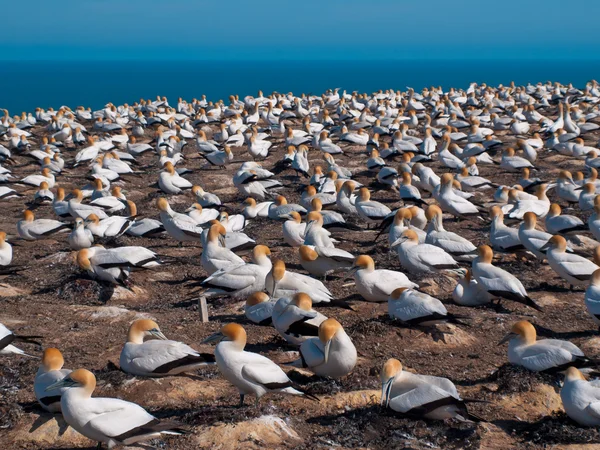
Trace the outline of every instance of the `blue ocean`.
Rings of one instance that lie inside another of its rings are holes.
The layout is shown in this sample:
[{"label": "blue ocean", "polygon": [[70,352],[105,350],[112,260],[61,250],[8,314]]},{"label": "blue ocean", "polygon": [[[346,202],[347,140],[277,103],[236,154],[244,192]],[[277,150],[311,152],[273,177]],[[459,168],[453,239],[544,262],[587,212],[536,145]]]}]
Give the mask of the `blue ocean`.
[{"label": "blue ocean", "polygon": [[600,76],[600,61],[555,60],[551,61],[541,60],[395,60],[389,61],[146,61],[133,62],[115,61],[82,62],[70,61],[62,62],[36,61],[0,62],[0,108],[7,108],[11,114],[33,110],[37,107],[83,106],[97,109],[109,102],[117,104],[132,103],[142,98],[154,98],[158,95],[167,96],[173,105],[178,97],[189,99],[205,94],[209,100],[227,100],[230,94],[253,95],[260,89],[267,95],[271,91],[320,94],[327,89],[339,87],[348,91],[371,92],[381,89],[406,89],[407,85],[418,90],[427,86],[458,87],[466,88],[470,82],[487,83],[492,85],[507,84],[513,79],[518,85],[550,80],[582,86],[590,79]]}]

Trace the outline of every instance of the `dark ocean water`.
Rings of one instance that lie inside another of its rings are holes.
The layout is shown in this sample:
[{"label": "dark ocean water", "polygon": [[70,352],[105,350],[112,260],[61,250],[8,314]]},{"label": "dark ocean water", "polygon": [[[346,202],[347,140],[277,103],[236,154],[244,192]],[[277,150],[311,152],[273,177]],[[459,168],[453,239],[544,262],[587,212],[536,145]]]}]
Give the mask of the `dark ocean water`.
[{"label": "dark ocean water", "polygon": [[507,84],[513,79],[518,85],[550,80],[582,86],[590,79],[600,77],[600,61],[547,60],[465,60],[406,60],[402,61],[284,61],[271,62],[259,61],[188,61],[96,62],[0,61],[0,108],[7,108],[12,114],[32,110],[36,107],[87,106],[98,109],[108,102],[118,104],[135,102],[142,98],[153,98],[157,95],[167,96],[173,105],[178,97],[189,99],[206,94],[209,100],[227,99],[230,94],[237,93],[242,97],[249,94],[255,95],[260,88],[267,94],[273,91],[318,94],[329,88],[340,87],[348,91],[371,92],[381,89],[405,89],[408,85],[418,90],[426,86],[465,87],[473,81],[496,85],[500,83]]}]

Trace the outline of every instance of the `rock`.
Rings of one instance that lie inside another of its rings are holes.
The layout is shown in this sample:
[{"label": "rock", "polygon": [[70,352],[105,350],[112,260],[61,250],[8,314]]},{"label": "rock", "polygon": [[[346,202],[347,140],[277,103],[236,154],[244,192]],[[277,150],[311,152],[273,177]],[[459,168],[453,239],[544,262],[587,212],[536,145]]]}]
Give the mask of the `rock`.
[{"label": "rock", "polygon": [[550,414],[554,411],[563,411],[562,402],[559,394],[551,386],[540,384],[535,387],[533,391],[519,393],[501,398],[496,404],[507,413],[521,420],[532,422]]},{"label": "rock", "polygon": [[97,307],[73,305],[71,308],[75,310],[80,317],[86,320],[96,321],[101,321],[106,320],[112,323],[123,320],[133,320],[139,318],[148,318],[151,316],[143,313],[133,312],[124,308],[113,306],[103,306]]},{"label": "rock", "polygon": [[147,291],[139,287],[134,285],[127,289],[120,286],[115,287],[114,292],[111,297],[111,301],[120,300],[143,300],[147,299]]},{"label": "rock", "polygon": [[584,353],[584,354],[589,355],[596,355],[600,353],[600,336],[596,336],[584,341],[580,345],[580,347]]},{"label": "rock", "polygon": [[381,394],[380,390],[361,390],[359,391],[341,392],[331,396],[319,396],[320,401],[319,405],[330,412],[334,412],[340,410],[344,410],[348,408],[362,408],[367,406],[380,404]]},{"label": "rock", "polygon": [[270,415],[266,415],[252,420],[231,424],[221,424],[210,427],[200,431],[195,439],[197,448],[218,448],[222,450],[247,449],[262,449],[266,447],[270,448],[291,447],[302,442],[300,436],[283,420],[276,416]]},{"label": "rock", "polygon": [[31,292],[30,290],[20,289],[22,288],[17,288],[8,284],[2,283],[0,283],[0,297],[10,297],[26,295],[30,294]]},{"label": "rock", "polygon": [[57,252],[43,258],[39,259],[40,262],[49,263],[60,263],[71,262],[71,261],[75,262],[75,258],[76,252]]},{"label": "rock", "polygon": [[449,333],[444,330],[443,339],[438,339],[433,342],[443,346],[450,347],[467,347],[472,345],[477,342],[477,338],[460,327],[452,324],[447,324],[443,326],[448,329]]},{"label": "rock", "polygon": [[18,425],[10,431],[11,439],[14,443],[26,443],[35,444],[37,448],[49,446],[53,448],[62,447],[78,447],[84,445],[87,447],[93,446],[92,441],[86,438],[67,425],[62,416],[58,414],[42,413],[41,415],[31,414],[24,416]]},{"label": "rock", "polygon": [[564,303],[554,296],[549,294],[546,294],[541,296],[534,299],[535,302],[539,305],[543,307],[545,307],[561,303]]}]

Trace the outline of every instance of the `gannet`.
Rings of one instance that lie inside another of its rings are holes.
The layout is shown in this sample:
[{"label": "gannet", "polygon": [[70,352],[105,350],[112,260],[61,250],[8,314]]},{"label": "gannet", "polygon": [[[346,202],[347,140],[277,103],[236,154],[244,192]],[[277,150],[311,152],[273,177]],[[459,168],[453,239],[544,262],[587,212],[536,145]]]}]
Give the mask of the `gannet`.
[{"label": "gannet", "polygon": [[201,186],[196,185],[192,187],[192,192],[196,197],[196,202],[200,204],[204,208],[209,208],[221,206],[221,201],[218,196],[212,193],[206,192]]},{"label": "gannet", "polygon": [[478,216],[480,213],[479,208],[465,198],[461,196],[454,191],[453,184],[454,179],[452,175],[448,173],[442,175],[440,183],[433,194],[443,211],[450,213],[457,217],[461,217]]},{"label": "gannet", "polygon": [[541,260],[545,259],[546,255],[541,249],[549,240],[553,236],[550,234],[536,229],[536,221],[537,223],[536,215],[532,212],[526,212],[523,217],[523,221],[519,227],[519,239],[523,246]]},{"label": "gannet", "polygon": [[348,272],[346,276],[354,278],[357,291],[366,301],[377,302],[382,302],[387,301],[391,293],[399,287],[418,288],[418,285],[412,282],[401,272],[394,271],[383,269],[376,270],[374,261],[369,255],[360,255],[355,259],[354,263]]},{"label": "gannet", "polygon": [[245,316],[251,321],[259,325],[272,325],[272,315],[276,300],[272,299],[264,292],[255,292],[246,299],[245,308]]},{"label": "gannet", "polygon": [[464,306],[478,306],[490,303],[491,301],[491,297],[485,289],[473,278],[470,270],[467,270],[463,277],[460,279],[452,293],[452,298],[456,304]]},{"label": "gannet", "polygon": [[160,212],[160,219],[165,229],[170,236],[178,241],[200,241],[201,239],[203,228],[193,219],[190,216],[173,211],[165,198],[158,198],[156,204]]},{"label": "gannet", "polygon": [[359,189],[359,194],[356,199],[355,204],[358,216],[367,223],[378,223],[391,213],[391,210],[386,206],[378,202],[370,200],[370,192],[365,186]]},{"label": "gannet", "polygon": [[461,323],[456,316],[448,312],[443,304],[438,299],[412,289],[404,287],[401,287],[394,290],[388,298],[388,313],[391,318],[400,320],[401,322],[409,325],[428,326],[443,322]]},{"label": "gannet", "polygon": [[445,378],[415,374],[403,370],[402,364],[397,360],[392,358],[385,362],[381,373],[382,391],[381,404],[394,410],[410,416],[422,417],[427,419],[442,420],[452,418],[464,421],[470,420],[479,421],[478,417],[468,412],[466,405],[466,400],[462,400],[456,388],[452,382]]},{"label": "gannet", "polygon": [[571,215],[562,215],[560,206],[554,202],[550,207],[549,211],[545,219],[545,226],[547,231],[551,234],[565,234],[588,231],[588,227],[582,220],[575,216]]},{"label": "gannet", "polygon": [[85,228],[84,220],[78,217],[75,221],[75,226],[73,230],[66,239],[69,245],[72,250],[78,250],[91,247],[93,245],[94,239],[91,231]]},{"label": "gannet", "polygon": [[56,389],[66,388],[62,395],[61,402],[61,411],[66,422],[75,430],[90,439],[107,444],[109,448],[119,445],[130,445],[137,442],[146,441],[159,437],[163,434],[180,434],[181,425],[173,422],[162,421],[151,415],[137,404],[114,398],[91,398],[96,386],[96,377],[86,369],[77,369],[61,380],[47,387],[48,391]]},{"label": "gannet", "polygon": [[61,231],[65,231],[71,227],[68,224],[51,219],[35,219],[34,213],[29,210],[25,210],[23,214],[23,219],[18,221],[16,225],[19,236],[23,239],[31,241],[44,238]]},{"label": "gannet", "polygon": [[458,269],[458,264],[451,255],[441,248],[430,244],[419,244],[418,236],[414,230],[409,229],[404,231],[399,239],[391,245],[391,248],[396,248],[400,262],[407,271],[417,274],[422,273],[432,273],[441,271]]},{"label": "gannet", "polygon": [[[573,286],[578,285],[584,286],[588,284],[591,279],[594,272],[600,269],[598,265],[581,256],[567,252],[567,243],[564,237],[558,235],[554,235],[542,246],[540,250],[545,251],[545,255],[551,268],[559,275]],[[600,247],[595,248],[595,260],[600,260]]]},{"label": "gannet", "polygon": [[336,241],[331,238],[331,233],[327,230],[323,228],[323,217],[320,212],[312,211],[306,215],[306,227],[304,233],[304,239],[303,244],[313,246],[333,248]]},{"label": "gannet", "polygon": [[426,217],[429,222],[425,243],[437,246],[444,250],[459,261],[472,261],[476,256],[476,248],[471,241],[455,233],[446,231],[443,226],[442,211],[437,205],[430,205],[426,211]]},{"label": "gannet", "polygon": [[68,211],[70,215],[74,218],[81,217],[79,218],[86,219],[90,214],[94,214],[100,219],[105,219],[109,216],[102,208],[95,206],[82,203],[84,196],[83,190],[77,189],[72,191],[73,196],[68,202]]},{"label": "gannet", "polygon": [[185,211],[189,217],[199,225],[202,225],[207,223],[218,218],[220,212],[216,209],[204,208],[198,203],[194,203]]},{"label": "gannet", "polygon": [[256,353],[244,351],[247,339],[246,332],[242,326],[234,323],[226,325],[218,332],[207,338],[204,343],[218,342],[215,351],[215,359],[221,373],[227,380],[237,388],[240,394],[240,405],[243,406],[245,395],[255,395],[258,402],[262,396],[269,392],[276,392],[304,396],[314,399],[317,398],[304,392],[290,380],[282,369],[269,359]]},{"label": "gannet", "polygon": [[320,276],[325,276],[334,272],[350,268],[354,260],[354,256],[348,252],[343,250],[331,247],[323,247],[311,245],[301,245],[298,250],[300,263],[304,269],[308,271],[311,275]]},{"label": "gannet", "polygon": [[11,332],[7,327],[0,323],[0,354],[16,354],[36,358],[36,356],[30,355],[26,353],[12,344],[15,341],[19,341],[33,343],[38,345],[42,345],[38,341],[34,340],[40,338],[40,336],[30,336],[18,335]]},{"label": "gannet", "polygon": [[97,246],[90,248],[79,250],[76,256],[76,260],[79,267],[100,280],[115,284],[125,285],[131,271],[138,269],[149,268],[159,265],[157,255],[153,252],[143,247],[135,246],[107,249]]},{"label": "gannet", "polygon": [[202,282],[202,286],[209,289],[205,292],[209,295],[227,295],[236,298],[245,297],[255,292],[265,290],[265,278],[272,268],[272,264],[270,258],[271,252],[269,248],[263,245],[256,245],[252,252],[252,258],[253,264],[246,264],[235,267],[228,270],[220,270],[214,273]]},{"label": "gannet", "polygon": [[309,294],[301,292],[289,297],[282,297],[277,300],[272,311],[272,321],[275,328],[284,339],[291,344],[295,345],[299,345],[307,339],[318,335],[319,325],[328,318],[312,309],[312,300]]},{"label": "gannet", "polygon": [[297,293],[301,292],[310,293],[313,303],[328,302],[332,301],[332,295],[325,285],[320,281],[305,275],[293,272],[287,271],[285,264],[282,260],[275,260],[265,279],[265,287],[271,298],[290,297]]},{"label": "gannet", "polygon": [[41,407],[46,410],[53,413],[61,411],[61,400],[62,394],[66,391],[67,387],[45,390],[51,385],[63,379],[73,371],[67,369],[63,369],[64,359],[60,351],[55,348],[46,348],[43,353],[41,364],[37,372],[34,383],[34,392],[37,400]]},{"label": "gannet", "polygon": [[496,267],[492,264],[493,254],[492,249],[486,245],[482,245],[477,248],[478,256],[472,262],[472,267],[471,272],[478,284],[492,296],[497,298],[515,301],[537,309],[541,311],[541,307],[534,302],[528,295],[522,283],[514,276],[500,268]]},{"label": "gannet", "polygon": [[159,187],[164,193],[173,195],[182,193],[185,190],[190,189],[193,187],[192,183],[179,175],[171,162],[165,163],[163,171],[160,172],[158,182]]},{"label": "gannet", "polygon": [[0,231],[0,268],[8,266],[11,264],[13,256],[13,252],[11,244],[7,242],[7,236],[6,232]]},{"label": "gannet", "polygon": [[500,341],[500,345],[508,341],[508,358],[510,363],[522,366],[532,371],[536,372],[559,373],[571,366],[579,368],[590,368],[597,367],[598,361],[587,358],[579,348],[571,342],[553,339],[536,340],[536,331],[533,325],[527,321],[523,320],[513,324],[509,333]]},{"label": "gannet", "polygon": [[[138,319],[132,323],[129,329],[126,342],[121,352],[119,366],[124,372],[139,376],[158,377],[173,375],[196,370],[201,367],[214,362],[214,355],[199,353],[184,343],[168,340],[154,321],[149,319]],[[143,341],[148,337],[157,339]]]},{"label": "gannet", "polygon": [[257,217],[264,218],[268,217],[269,208],[274,202],[262,202],[257,204],[255,198],[249,197],[243,201],[245,206],[243,211],[243,215],[248,219],[253,219]]},{"label": "gannet", "polygon": [[226,230],[224,226],[219,223],[215,223],[209,228],[207,239],[202,252],[201,260],[201,264],[208,274],[210,275],[219,270],[227,270],[234,267],[245,264],[244,260],[225,247],[225,241]]},{"label": "gannet", "polygon": [[318,330],[318,337],[309,338],[301,344],[300,349],[301,358],[290,364],[299,367],[307,368],[317,375],[324,377],[335,378],[340,378],[349,374],[355,367],[357,360],[357,352],[355,347],[351,340],[339,322],[333,318],[329,318],[321,323]]},{"label": "gannet", "polygon": [[566,369],[565,374],[565,379],[560,394],[564,409],[567,415],[573,420],[583,426],[596,426],[600,425],[600,387],[597,380],[591,381],[587,381],[583,374],[575,367],[571,366]]},{"label": "gannet", "polygon": [[597,195],[596,192],[596,188],[595,184],[591,183],[585,183],[582,187],[578,188],[582,191],[579,197],[579,207],[581,211],[588,211],[594,208],[595,199]]}]

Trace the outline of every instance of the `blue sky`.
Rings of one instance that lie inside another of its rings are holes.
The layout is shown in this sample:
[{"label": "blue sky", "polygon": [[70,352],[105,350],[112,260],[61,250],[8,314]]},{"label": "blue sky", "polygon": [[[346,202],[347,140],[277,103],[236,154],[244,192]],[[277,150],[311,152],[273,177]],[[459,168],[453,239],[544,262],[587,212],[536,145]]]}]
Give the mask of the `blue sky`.
[{"label": "blue sky", "polygon": [[254,59],[274,60],[283,59],[344,59],[348,60],[420,58],[425,59],[454,58],[575,58],[600,59],[600,33],[597,21],[600,16],[600,2],[592,0],[417,0],[247,0],[59,0],[4,1],[2,7],[5,18],[0,39],[0,59],[15,60],[63,59],[68,60],[102,60],[135,59],[150,60],[221,59],[225,60]]}]

